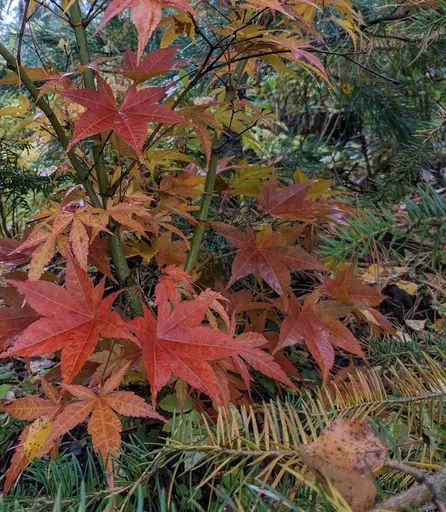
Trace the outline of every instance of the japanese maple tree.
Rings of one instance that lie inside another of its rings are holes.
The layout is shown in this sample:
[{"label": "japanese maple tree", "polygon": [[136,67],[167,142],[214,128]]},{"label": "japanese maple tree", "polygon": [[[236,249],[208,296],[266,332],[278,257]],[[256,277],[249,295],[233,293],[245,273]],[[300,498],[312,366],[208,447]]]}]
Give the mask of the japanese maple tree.
[{"label": "japanese maple tree", "polygon": [[[48,61],[42,69],[24,67],[20,48],[17,56],[0,43],[0,55],[10,70],[3,84],[18,84],[31,101],[22,126],[37,149],[55,140],[63,153],[54,179],[63,178],[62,187],[31,219],[24,240],[0,239],[2,274],[0,322],[1,358],[46,356],[61,362],[51,370],[51,381],[39,380],[45,399],[36,393],[2,405],[2,411],[30,423],[21,434],[4,486],[4,493],[32,459],[57,450],[60,438],[85,421],[95,449],[108,461],[119,454],[122,426],[118,415],[166,421],[156,410],[158,393],[168,385],[192,394],[196,402],[210,399],[216,406],[229,407],[236,377],[247,401],[252,395],[253,369],[273,380],[277,386],[295,393],[299,373],[287,356],[296,344],[307,347],[324,381],[329,380],[338,348],[360,360],[366,358],[362,347],[343,319],[368,322],[374,330],[393,328],[375,308],[383,299],[377,290],[358,281],[351,266],[343,266],[337,275],[318,256],[314,233],[344,221],[351,211],[335,195],[328,180],[309,180],[299,171],[292,180],[278,165],[242,162],[226,151],[231,142],[247,136],[254,126],[271,126],[274,117],[255,101],[255,92],[257,72],[275,73],[301,68],[318,80],[330,82],[318,54],[327,50],[313,22],[327,2],[264,0],[220,2],[224,20],[216,23],[205,2],[181,0],[109,0],[105,5],[75,0],[59,6],[61,23],[74,30],[79,59],[70,70],[59,71]],[[115,55],[90,55],[91,37],[101,36],[128,8],[138,42]],[[351,1],[329,2],[329,15],[350,37],[355,31]],[[171,45],[179,35],[200,41],[198,58],[174,60],[179,47]],[[146,398],[120,388],[132,372],[151,386]],[[156,30],[163,31],[162,48],[147,53],[147,44]],[[297,283],[302,275],[312,283],[302,294]],[[44,0],[36,6],[54,16],[53,5]],[[33,19],[25,13],[23,30]],[[221,259],[230,272],[222,272]]]}]

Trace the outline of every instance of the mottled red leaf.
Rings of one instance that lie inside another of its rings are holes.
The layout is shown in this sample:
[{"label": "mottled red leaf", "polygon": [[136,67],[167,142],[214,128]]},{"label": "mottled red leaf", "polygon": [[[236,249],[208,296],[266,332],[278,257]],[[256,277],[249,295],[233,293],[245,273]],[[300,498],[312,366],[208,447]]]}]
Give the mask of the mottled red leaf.
[{"label": "mottled red leaf", "polygon": [[321,270],[325,268],[323,264],[300,247],[290,244],[281,231],[273,232],[270,225],[266,225],[258,234],[248,225],[246,233],[238,230],[232,226],[220,223],[213,223],[214,229],[228,240],[235,247],[240,249],[233,262],[231,279],[229,285],[252,273],[258,272],[274,291],[281,295],[287,291],[290,285],[290,270],[304,270],[317,269]]}]

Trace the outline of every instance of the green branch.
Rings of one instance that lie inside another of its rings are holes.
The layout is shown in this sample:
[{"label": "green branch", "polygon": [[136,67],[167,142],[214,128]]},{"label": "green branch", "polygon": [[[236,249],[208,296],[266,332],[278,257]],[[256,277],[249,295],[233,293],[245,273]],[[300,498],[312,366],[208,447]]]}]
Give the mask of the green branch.
[{"label": "green branch", "polygon": [[[204,187],[204,192],[202,198],[198,219],[199,223],[195,226],[190,248],[185,266],[185,270],[189,272],[193,269],[198,257],[199,252],[204,232],[203,223],[207,220],[212,199],[216,180],[219,155],[221,147],[220,140],[222,136],[222,132],[219,133],[215,132],[213,139],[211,157]],[[231,84],[226,93],[225,102],[231,102],[235,100],[236,96],[236,92],[239,85],[245,69],[247,60],[244,60],[238,63],[231,79]]]},{"label": "green branch", "polygon": [[[109,226],[115,234],[108,236],[109,245],[112,259],[121,287],[127,288],[127,296],[130,302],[132,312],[136,315],[143,315],[140,292],[132,281],[131,271],[129,267],[124,253],[124,249],[119,234],[119,225],[114,223]],[[79,50],[81,65],[86,66],[90,63],[90,57],[88,49],[88,44],[79,3],[75,2],[70,8],[71,20],[71,24],[74,29]],[[104,201],[105,203],[108,184],[107,171],[101,160],[102,156],[101,147],[102,141],[100,135],[92,136],[93,144],[93,156],[101,195],[104,195]],[[96,90],[93,70],[87,67],[83,73],[83,78],[85,87],[92,90]]]},{"label": "green branch", "polygon": [[[53,128],[57,138],[65,150],[68,145],[68,139],[58,119],[53,110],[48,103],[43,97],[39,97],[39,92],[34,83],[23,68],[18,63],[14,56],[4,45],[0,43],[0,54],[6,61],[9,67],[18,75],[20,80],[29,92],[36,104],[46,116]],[[102,207],[101,202],[92,185],[88,178],[88,170],[79,159],[76,155],[73,150],[69,150],[67,155],[78,177],[86,189],[92,203],[96,207]]]},{"label": "green branch", "polygon": [[[85,30],[83,23],[80,7],[77,1],[70,7],[71,25],[74,29],[79,51],[80,61],[81,65],[86,66],[90,63],[90,58]],[[106,193],[108,185],[107,172],[101,160],[101,149],[102,141],[101,136],[98,134],[91,137],[93,144],[92,150],[94,159],[99,187],[101,195]],[[94,73],[92,69],[87,66],[83,73],[83,78],[85,87],[92,90],[96,90],[94,79]]]}]

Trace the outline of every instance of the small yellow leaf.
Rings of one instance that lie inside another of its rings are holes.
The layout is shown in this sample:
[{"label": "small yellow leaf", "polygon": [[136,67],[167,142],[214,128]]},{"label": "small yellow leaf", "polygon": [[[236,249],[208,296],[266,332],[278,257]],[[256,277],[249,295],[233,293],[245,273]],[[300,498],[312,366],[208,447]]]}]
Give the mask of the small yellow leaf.
[{"label": "small yellow leaf", "polygon": [[322,195],[327,193],[332,183],[331,180],[325,179],[318,179],[311,187],[307,196],[307,200],[312,200],[316,199]]},{"label": "small yellow leaf", "polygon": [[128,373],[121,382],[123,385],[127,385],[132,383],[134,382],[138,382],[143,381],[148,379],[139,371],[132,370],[128,372]]},{"label": "small yellow leaf", "polygon": [[444,329],[444,320],[445,319],[441,318],[435,322],[431,327],[432,329],[440,331]]},{"label": "small yellow leaf", "polygon": [[144,258],[149,263],[153,257],[158,253],[158,249],[154,247],[150,247],[147,243],[140,241],[142,242],[130,242],[126,245],[128,245],[128,251],[129,255],[134,256],[140,256]]},{"label": "small yellow leaf", "polygon": [[371,264],[368,268],[366,272],[362,275],[361,280],[367,284],[376,284],[379,280],[380,276],[385,272],[384,268],[376,264]]},{"label": "small yellow leaf", "polygon": [[290,68],[277,56],[273,55],[267,55],[269,56],[264,56],[260,58],[275,69],[274,70],[278,73],[290,73],[292,72]]},{"label": "small yellow leaf", "polygon": [[334,19],[349,35],[351,38],[355,49],[356,49],[357,39],[356,33],[355,33],[358,28],[357,25],[348,20],[345,20],[337,18],[338,19]]},{"label": "small yellow leaf", "polygon": [[19,105],[22,112],[25,113],[30,109],[30,102],[28,98],[22,95],[20,95],[19,98]]},{"label": "small yellow leaf", "polygon": [[342,85],[342,90],[343,94],[348,95],[352,94],[355,88],[356,87],[352,84],[345,82],[343,82]]},{"label": "small yellow leaf", "polygon": [[412,282],[402,280],[395,283],[397,287],[407,292],[408,294],[413,295],[417,292],[417,288],[418,288],[416,284]]},{"label": "small yellow leaf", "polygon": [[298,168],[296,168],[296,170],[293,177],[294,177],[295,184],[296,183],[304,183],[309,181],[309,178]]},{"label": "small yellow leaf", "polygon": [[36,4],[35,0],[30,0],[28,7],[27,14],[28,19],[35,11],[37,7],[37,2]]},{"label": "small yellow leaf", "polygon": [[25,455],[27,459],[31,460],[39,456],[46,442],[53,425],[53,421],[51,417],[47,416],[42,416],[34,421],[29,428],[28,434],[23,446]]}]

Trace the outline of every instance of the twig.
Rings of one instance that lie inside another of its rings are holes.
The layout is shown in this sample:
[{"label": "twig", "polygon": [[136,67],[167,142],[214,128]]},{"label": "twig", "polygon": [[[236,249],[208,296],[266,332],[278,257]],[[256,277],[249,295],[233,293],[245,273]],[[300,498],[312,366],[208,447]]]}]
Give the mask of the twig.
[{"label": "twig", "polygon": [[213,259],[218,261],[219,260],[235,255],[238,251],[237,250],[233,250],[233,251],[218,255],[218,256],[214,254],[210,254],[205,260],[198,265],[196,266],[195,271],[197,272],[202,268],[206,266],[209,262],[213,260]]},{"label": "twig", "polygon": [[61,20],[66,23],[70,23],[70,20],[66,13],[65,16],[59,14],[53,9],[41,1],[37,0],[34,0],[36,4],[41,6],[43,7],[49,11]]},{"label": "twig", "polygon": [[20,29],[18,37],[17,50],[16,58],[19,65],[21,64],[21,54],[22,42],[25,30],[26,25],[29,6],[30,0],[25,0],[24,2],[23,9],[24,9],[21,21]]},{"label": "twig", "polygon": [[[365,27],[367,27],[375,25],[382,23],[384,23],[396,21],[403,20],[407,19],[411,17],[411,14],[407,12],[402,12],[398,13],[392,14],[389,15],[374,19],[375,20],[370,20],[365,23]],[[364,28],[361,25],[360,28]]]},{"label": "twig", "polygon": [[374,70],[355,60],[344,54],[341,54],[345,59],[351,62],[372,74],[392,83],[396,85],[400,85],[400,81],[386,76]]},{"label": "twig", "polygon": [[401,471],[414,477],[419,483],[408,490],[392,497],[385,502],[379,504],[369,512],[377,512],[381,510],[402,511],[408,507],[417,508],[433,500],[439,512],[446,512],[446,505],[442,498],[442,494],[446,486],[446,466],[434,475],[427,474],[417,469],[397,461],[386,461],[384,466]]}]

